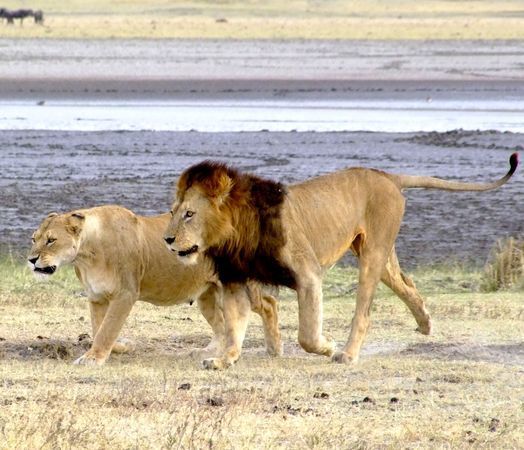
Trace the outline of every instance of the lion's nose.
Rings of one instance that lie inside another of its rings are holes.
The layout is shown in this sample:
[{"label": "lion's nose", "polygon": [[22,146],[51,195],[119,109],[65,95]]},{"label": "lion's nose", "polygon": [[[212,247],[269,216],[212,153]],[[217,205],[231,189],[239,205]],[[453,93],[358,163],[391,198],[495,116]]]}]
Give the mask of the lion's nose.
[{"label": "lion's nose", "polygon": [[28,259],[30,263],[34,265],[34,263],[35,265],[38,259],[38,255],[37,257],[30,258]]},{"label": "lion's nose", "polygon": [[168,237],[164,237],[165,242],[169,245],[170,245],[175,241],[175,237],[174,236],[170,236]]}]

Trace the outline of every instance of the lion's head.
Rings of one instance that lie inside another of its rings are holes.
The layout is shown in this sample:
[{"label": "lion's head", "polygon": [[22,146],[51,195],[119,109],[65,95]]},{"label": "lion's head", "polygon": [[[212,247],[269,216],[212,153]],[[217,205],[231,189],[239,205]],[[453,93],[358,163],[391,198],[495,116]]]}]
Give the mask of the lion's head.
[{"label": "lion's head", "polygon": [[71,263],[77,255],[79,243],[79,238],[85,218],[84,214],[80,212],[74,212],[60,215],[53,213],[49,214],[33,234],[32,239],[32,247],[28,256],[28,261],[31,268],[34,272],[47,275],[51,275],[63,264]]},{"label": "lion's head", "polygon": [[188,263],[195,263],[199,254],[205,254],[213,259],[220,279],[224,283],[244,282],[250,279],[272,284],[294,285],[294,276],[281,262],[280,253],[285,244],[285,238],[282,225],[281,212],[286,195],[286,189],[279,183],[262,179],[254,175],[241,173],[223,164],[206,161],[189,168],[181,176],[178,182],[176,198],[171,211],[172,217],[164,237],[169,249],[177,253],[180,259]]},{"label": "lion's head", "polygon": [[177,254],[182,261],[189,264],[196,263],[199,254],[205,253],[209,248],[219,244],[230,237],[234,231],[232,212],[230,206],[231,200],[230,196],[232,192],[236,177],[236,173],[224,165],[216,163],[205,162],[189,168],[181,176],[177,185],[177,193],[171,211],[172,218],[166,231],[164,238],[169,249]]}]

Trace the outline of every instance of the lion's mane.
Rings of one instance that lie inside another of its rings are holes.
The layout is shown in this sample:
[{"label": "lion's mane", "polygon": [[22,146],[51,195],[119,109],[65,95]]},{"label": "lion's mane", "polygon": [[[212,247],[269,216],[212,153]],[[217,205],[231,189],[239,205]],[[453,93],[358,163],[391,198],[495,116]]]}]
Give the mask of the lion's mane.
[{"label": "lion's mane", "polygon": [[280,253],[286,242],[281,216],[282,206],[287,194],[284,185],[249,174],[244,174],[222,163],[205,161],[186,170],[179,179],[177,194],[178,198],[182,198],[189,187],[196,187],[212,200],[215,206],[215,215],[212,227],[214,232],[221,236],[226,236],[219,245],[210,247],[206,252],[213,260],[220,279],[224,284],[235,283],[243,283],[250,279],[273,285],[282,285],[292,288],[296,287],[295,273],[281,262]]}]

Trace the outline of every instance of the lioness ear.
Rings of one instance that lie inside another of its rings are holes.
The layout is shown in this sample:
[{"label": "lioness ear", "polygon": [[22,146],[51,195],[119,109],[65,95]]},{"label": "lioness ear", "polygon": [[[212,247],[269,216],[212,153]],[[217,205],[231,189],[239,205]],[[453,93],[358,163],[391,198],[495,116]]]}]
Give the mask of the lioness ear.
[{"label": "lioness ear", "polygon": [[52,212],[48,214],[46,218],[50,218],[54,217],[58,215],[58,213],[54,212]]},{"label": "lioness ear", "polygon": [[85,219],[85,215],[81,213],[77,212],[73,213],[72,213],[67,222],[67,227],[68,231],[74,235],[78,235],[82,229],[83,224]]}]

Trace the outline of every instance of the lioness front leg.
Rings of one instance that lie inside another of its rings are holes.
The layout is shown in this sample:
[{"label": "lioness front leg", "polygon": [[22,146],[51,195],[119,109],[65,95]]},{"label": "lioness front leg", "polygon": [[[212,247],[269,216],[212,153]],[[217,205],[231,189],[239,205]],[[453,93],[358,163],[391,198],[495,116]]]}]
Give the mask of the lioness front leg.
[{"label": "lioness front leg", "polygon": [[[94,300],[90,300],[89,305],[91,317],[92,331],[92,335],[94,339],[97,333],[104,318],[106,314],[109,304],[106,300],[100,301]],[[118,338],[114,345],[113,344],[112,352],[117,353],[126,353],[134,350],[135,346],[131,340],[124,338]]]},{"label": "lioness front leg", "polygon": [[207,359],[203,360],[203,367],[207,369],[223,369],[232,365],[239,359],[251,309],[249,299],[243,285],[235,285],[235,287],[224,288],[222,301],[225,327],[226,343],[226,347],[221,357]]},{"label": "lioness front leg", "polygon": [[118,351],[115,347],[116,341],[121,329],[131,310],[136,299],[134,295],[127,294],[111,298],[108,302],[100,303],[90,302],[93,332],[94,336],[91,348],[83,355],[73,362],[74,364],[91,365],[102,365],[107,359],[113,349]]}]

